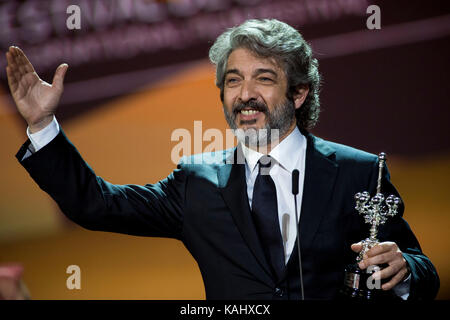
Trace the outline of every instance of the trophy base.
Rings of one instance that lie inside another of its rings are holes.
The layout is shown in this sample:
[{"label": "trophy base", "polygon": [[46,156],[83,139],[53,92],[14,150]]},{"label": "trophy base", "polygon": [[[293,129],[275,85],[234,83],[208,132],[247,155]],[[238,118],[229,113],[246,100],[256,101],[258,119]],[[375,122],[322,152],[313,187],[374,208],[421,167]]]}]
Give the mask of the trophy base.
[{"label": "trophy base", "polygon": [[344,284],[339,293],[340,300],[365,301],[392,301],[399,300],[399,297],[394,294],[392,290],[386,291],[381,289],[381,285],[386,282],[386,280],[377,282],[377,281],[371,278],[372,274],[379,269],[372,269],[372,273],[367,269],[361,270],[356,263],[347,266],[345,269],[345,279]]}]

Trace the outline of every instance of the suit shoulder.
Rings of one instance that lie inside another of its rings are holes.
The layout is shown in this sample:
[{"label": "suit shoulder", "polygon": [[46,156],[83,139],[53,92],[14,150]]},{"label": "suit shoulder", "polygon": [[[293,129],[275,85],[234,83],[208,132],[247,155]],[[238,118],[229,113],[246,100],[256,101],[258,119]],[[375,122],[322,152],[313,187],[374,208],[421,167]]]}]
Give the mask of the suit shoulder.
[{"label": "suit shoulder", "polygon": [[334,151],[336,161],[340,163],[353,163],[368,164],[372,165],[378,159],[377,155],[346,145],[322,139],[322,138],[315,137],[315,143],[316,147],[320,150],[325,150],[330,153]]},{"label": "suit shoulder", "polygon": [[193,168],[198,169],[205,166],[214,166],[221,165],[225,163],[228,157],[233,155],[235,148],[230,149],[222,150],[211,152],[196,154],[188,156],[183,156],[180,160],[178,166],[186,168]]},{"label": "suit shoulder", "polygon": [[228,158],[233,156],[235,148],[230,148],[232,149],[221,150],[213,152],[203,153],[186,156],[182,157],[177,165],[177,169],[182,171],[186,174],[190,176],[205,178],[209,180],[213,179],[214,180],[216,179],[219,168],[225,164]]}]

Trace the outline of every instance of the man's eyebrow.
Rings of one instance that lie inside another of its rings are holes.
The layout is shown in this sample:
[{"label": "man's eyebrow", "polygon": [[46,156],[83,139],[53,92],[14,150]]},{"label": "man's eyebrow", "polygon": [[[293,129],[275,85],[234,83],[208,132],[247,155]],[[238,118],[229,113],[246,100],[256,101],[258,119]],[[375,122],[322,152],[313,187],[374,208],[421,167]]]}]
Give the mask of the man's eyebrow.
[{"label": "man's eyebrow", "polygon": [[[265,73],[269,73],[275,76],[276,77],[278,77],[278,73],[272,69],[266,68],[258,68],[253,74],[253,76],[256,76]],[[242,77],[243,76],[241,72],[237,69],[233,68],[235,69],[230,69],[225,72],[225,76],[227,76],[229,74],[236,74]]]},{"label": "man's eyebrow", "polygon": [[241,72],[237,69],[230,69],[225,72],[225,76],[227,76],[229,74],[236,74],[240,76],[242,76]]},{"label": "man's eyebrow", "polygon": [[254,72],[253,76],[256,76],[263,73],[269,73],[275,76],[276,77],[278,77],[278,73],[272,69],[263,68],[259,68]]}]

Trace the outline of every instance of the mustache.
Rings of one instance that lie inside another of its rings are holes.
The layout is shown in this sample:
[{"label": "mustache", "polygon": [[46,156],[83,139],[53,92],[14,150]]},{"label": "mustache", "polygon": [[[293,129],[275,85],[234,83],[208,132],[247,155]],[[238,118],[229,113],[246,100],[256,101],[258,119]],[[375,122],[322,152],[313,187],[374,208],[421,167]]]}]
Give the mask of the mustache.
[{"label": "mustache", "polygon": [[244,102],[239,102],[233,105],[233,113],[236,114],[243,110],[247,108],[249,108],[265,113],[267,113],[268,109],[267,105],[264,103],[253,100],[250,100],[250,101],[243,103]]}]

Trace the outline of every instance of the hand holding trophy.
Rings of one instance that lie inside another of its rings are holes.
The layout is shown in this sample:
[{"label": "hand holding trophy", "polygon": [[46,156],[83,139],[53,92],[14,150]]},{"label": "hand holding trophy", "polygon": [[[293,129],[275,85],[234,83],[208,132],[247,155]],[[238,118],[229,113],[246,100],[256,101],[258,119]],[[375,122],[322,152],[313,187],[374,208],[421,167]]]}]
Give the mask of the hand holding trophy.
[{"label": "hand holding trophy", "polygon": [[359,192],[355,195],[356,204],[355,208],[359,214],[363,216],[366,223],[371,225],[369,237],[362,241],[362,250],[360,251],[355,264],[348,265],[345,271],[345,279],[341,294],[345,297],[358,300],[370,300],[391,299],[395,298],[392,293],[381,290],[380,280],[374,279],[372,275],[381,268],[377,266],[372,266],[364,270],[359,269],[358,263],[361,262],[368,251],[379,243],[377,237],[379,225],[386,223],[387,219],[396,215],[398,208],[401,203],[400,198],[390,194],[387,198],[381,193],[381,184],[383,169],[386,159],[385,153],[380,153],[379,158],[379,167],[376,194],[371,198],[367,191]]}]

